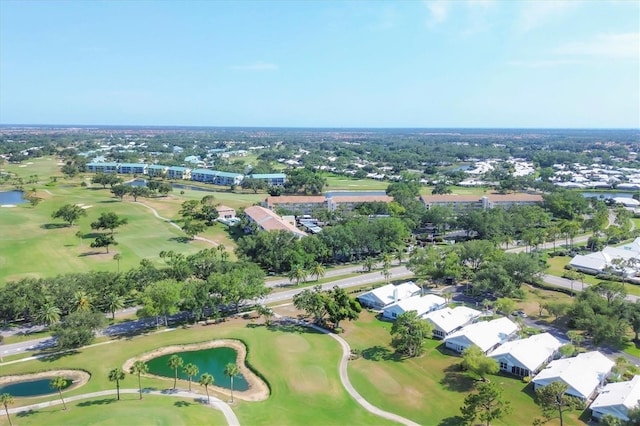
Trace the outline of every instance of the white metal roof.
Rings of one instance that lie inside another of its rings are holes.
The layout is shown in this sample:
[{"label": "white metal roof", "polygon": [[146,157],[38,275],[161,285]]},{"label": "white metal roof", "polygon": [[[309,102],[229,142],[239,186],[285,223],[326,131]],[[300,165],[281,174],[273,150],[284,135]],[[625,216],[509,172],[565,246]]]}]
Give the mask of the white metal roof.
[{"label": "white metal roof", "polygon": [[549,333],[541,333],[527,338],[508,342],[500,346],[489,355],[492,358],[498,358],[507,355],[511,356],[530,371],[535,371],[557,351],[564,343]]},{"label": "white metal roof", "polygon": [[627,410],[636,407],[640,401],[640,376],[636,376],[630,381],[607,384],[599,393],[597,397],[591,405],[590,408],[595,411],[616,415],[626,421],[627,419],[626,414]]},{"label": "white metal roof", "polygon": [[[575,395],[584,398],[588,398],[611,370],[615,363],[598,351],[583,353],[575,357],[561,359],[553,361],[544,369],[537,374],[532,381],[538,385],[545,386],[556,381],[562,381],[575,391]],[[574,394],[570,389],[568,393]]]},{"label": "white metal roof", "polygon": [[464,306],[459,306],[452,309],[448,307],[432,312],[425,314],[423,318],[432,322],[435,326],[443,331],[447,334],[461,326],[480,316],[481,312]]},{"label": "white metal roof", "polygon": [[409,281],[398,285],[388,284],[384,286],[377,288],[358,296],[358,299],[373,300],[384,306],[394,303],[394,301],[408,298],[420,292],[420,287],[413,282]]},{"label": "white metal roof", "polygon": [[416,311],[418,315],[421,315],[437,308],[447,303],[445,299],[439,296],[432,294],[428,294],[424,296],[418,295],[403,299],[388,306],[384,309],[385,315],[390,312],[395,312],[399,314],[411,311]]},{"label": "white metal roof", "polygon": [[506,317],[502,317],[489,321],[483,321],[468,325],[448,336],[444,341],[448,341],[462,338],[477,346],[485,352],[495,345],[505,341],[511,335],[518,330],[518,326]]}]

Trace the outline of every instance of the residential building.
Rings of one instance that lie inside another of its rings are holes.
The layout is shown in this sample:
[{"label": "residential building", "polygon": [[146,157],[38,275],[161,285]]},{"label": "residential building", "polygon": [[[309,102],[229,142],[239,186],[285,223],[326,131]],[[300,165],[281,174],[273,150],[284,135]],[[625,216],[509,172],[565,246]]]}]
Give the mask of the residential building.
[{"label": "residential building", "polygon": [[586,401],[594,395],[599,386],[603,386],[606,378],[615,364],[615,363],[598,351],[582,353],[575,357],[559,359],[551,362],[533,378],[534,389],[538,389],[558,381],[565,383],[568,387],[566,393]]},{"label": "residential building", "polygon": [[236,213],[235,209],[232,208],[224,205],[215,206],[218,213],[218,217],[220,218],[227,219],[231,219],[236,217]]},{"label": "residential building", "polygon": [[261,229],[267,231],[285,231],[290,232],[299,237],[306,236],[306,233],[296,228],[295,224],[293,224],[285,220],[274,212],[261,206],[250,206],[245,209],[244,213],[249,221],[256,224]]},{"label": "residential building", "polygon": [[446,347],[456,352],[461,353],[468,347],[474,345],[480,348],[486,354],[499,346],[513,339],[517,336],[518,326],[506,317],[503,317],[489,321],[480,321],[466,326],[444,338]]},{"label": "residential building", "polygon": [[286,182],[286,174],[282,173],[273,173],[271,174],[251,174],[250,177],[257,180],[261,180],[266,182],[270,186],[283,186]]},{"label": "residential building", "polygon": [[237,173],[233,173],[199,168],[201,169],[196,169],[191,172],[191,180],[205,183],[209,183],[224,186],[229,186],[241,184],[244,175]]},{"label": "residential building", "polygon": [[628,415],[628,411],[640,405],[640,376],[636,375],[632,380],[628,381],[607,384],[606,386],[599,391],[598,395],[589,407],[592,413],[592,417],[599,420],[606,415],[610,415],[619,419],[625,422],[629,420]]},{"label": "residential building", "polygon": [[450,207],[456,212],[463,212],[471,210],[487,209],[499,207],[506,208],[515,205],[534,205],[542,202],[542,196],[538,194],[512,193],[514,194],[489,194],[479,197],[475,195],[453,195],[449,194],[445,195],[441,194],[431,195],[422,195],[421,200],[428,209],[434,206],[439,206]]},{"label": "residential building", "polygon": [[264,207],[273,210],[279,208],[298,213],[300,215],[311,215],[316,210],[321,208],[326,210],[327,206],[327,202],[325,196],[321,195],[316,196],[271,196],[266,198],[261,204]]},{"label": "residential building", "polygon": [[416,311],[417,315],[421,316],[425,314],[442,308],[446,306],[446,300],[443,298],[434,294],[429,294],[422,296],[418,294],[411,297],[399,300],[383,308],[383,318],[394,320],[399,316],[410,311]]},{"label": "residential building", "polygon": [[389,284],[373,289],[358,296],[357,299],[362,306],[365,307],[379,310],[401,300],[420,294],[421,288],[411,281],[399,285]]},{"label": "residential building", "polygon": [[118,173],[123,174],[135,174],[140,175],[147,174],[147,170],[148,166],[147,164],[139,163],[120,163],[118,169]]},{"label": "residential building", "polygon": [[86,167],[89,172],[96,173],[102,173],[109,174],[118,172],[118,163],[112,162],[94,162],[90,163],[87,163]]},{"label": "residential building", "polygon": [[481,312],[464,306],[459,306],[454,308],[445,307],[436,311],[425,314],[423,318],[428,321],[433,325],[433,336],[436,338],[443,339],[452,333],[474,322],[481,314]]},{"label": "residential building", "polygon": [[191,169],[184,167],[177,166],[168,167],[168,168],[166,172],[166,176],[170,179],[190,179],[191,171]]},{"label": "residential building", "polygon": [[161,165],[157,165],[153,164],[155,165],[149,165],[147,168],[147,175],[151,177],[163,177],[167,174],[168,166]]},{"label": "residential building", "polygon": [[352,211],[358,204],[366,202],[379,202],[390,203],[394,198],[386,195],[367,195],[345,196],[338,196],[334,195],[327,197],[327,206],[328,210],[333,211],[339,208],[345,211]]},{"label": "residential building", "polygon": [[489,356],[497,361],[500,366],[500,370],[521,377],[528,376],[532,376],[538,373],[541,368],[555,357],[559,349],[564,343],[549,333],[542,333],[523,339],[510,341],[505,343],[494,350]]}]

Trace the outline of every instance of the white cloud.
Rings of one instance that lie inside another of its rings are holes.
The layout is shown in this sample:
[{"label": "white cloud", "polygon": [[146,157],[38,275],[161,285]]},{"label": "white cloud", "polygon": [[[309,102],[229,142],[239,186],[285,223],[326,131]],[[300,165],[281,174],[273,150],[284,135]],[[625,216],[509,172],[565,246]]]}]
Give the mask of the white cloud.
[{"label": "white cloud", "polygon": [[572,1],[562,1],[549,0],[545,1],[529,1],[525,2],[519,16],[516,20],[516,29],[521,32],[527,32],[544,25],[551,21],[557,17],[578,6],[580,2],[576,0]]},{"label": "white cloud", "polygon": [[450,3],[443,0],[436,0],[434,1],[426,1],[425,5],[429,13],[427,24],[429,27],[433,27],[444,22],[448,16]]},{"label": "white cloud", "polygon": [[278,66],[276,64],[259,61],[248,64],[240,65],[235,65],[230,68],[234,70],[249,71],[273,71],[278,69]]},{"label": "white cloud", "polygon": [[640,32],[635,33],[599,34],[589,40],[567,43],[556,48],[553,53],[560,55],[575,56],[603,56],[622,59],[640,59]]}]

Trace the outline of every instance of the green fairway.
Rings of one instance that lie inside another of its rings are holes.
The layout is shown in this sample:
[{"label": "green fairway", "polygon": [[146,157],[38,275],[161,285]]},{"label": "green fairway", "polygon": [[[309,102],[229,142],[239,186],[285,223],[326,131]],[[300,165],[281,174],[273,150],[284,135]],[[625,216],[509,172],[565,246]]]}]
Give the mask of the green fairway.
[{"label": "green fairway", "polygon": [[386,181],[380,181],[372,179],[357,179],[341,175],[336,175],[328,173],[322,175],[326,180],[327,184],[324,191],[348,190],[359,191],[385,191],[390,183]]},{"label": "green fairway", "polygon": [[[145,396],[143,401],[138,400],[137,394],[123,394],[118,402],[115,396],[107,396],[67,403],[68,411],[62,411],[62,405],[40,409],[12,415],[13,424],[30,425],[56,424],[63,425],[128,425],[132,424],[141,425],[160,425],[164,426],[195,425],[227,425],[226,420],[221,412],[190,399],[150,395]],[[8,424],[3,412],[2,420],[0,424]]]},{"label": "green fairway", "polygon": [[[65,368],[85,369],[93,375],[87,384],[63,395],[74,395],[115,388],[107,379],[108,371],[123,364],[126,360],[159,347],[175,344],[183,344],[221,338],[234,338],[243,340],[248,345],[248,358],[250,365],[264,376],[271,388],[271,396],[263,402],[246,402],[238,400],[234,409],[242,424],[315,425],[344,424],[391,424],[367,412],[346,393],[338,378],[338,366],[341,350],[337,342],[327,336],[304,328],[294,327],[266,327],[254,324],[246,320],[237,319],[215,326],[198,326],[167,332],[121,340],[116,342],[83,349],[75,354],[62,356],[52,360],[31,361],[2,367],[2,374],[15,374]],[[31,424],[65,424],[65,413],[52,409]],[[172,380],[143,377],[142,387],[161,390],[172,387]],[[55,395],[43,398],[16,399],[15,407],[52,399]],[[121,386],[134,389],[138,385],[135,377],[128,374]],[[132,405],[131,418],[136,416],[140,406],[146,405],[146,398],[138,405]],[[227,400],[228,396],[210,390],[211,394]],[[195,384],[192,389],[204,395],[204,389]],[[179,388],[186,389],[188,385],[186,381],[179,381]],[[164,404],[165,410],[171,407],[174,401],[158,403]],[[122,418],[127,418],[127,407],[122,407]],[[152,402],[148,409],[152,412],[156,407],[156,402]],[[166,422],[170,425],[172,417],[168,416]],[[95,408],[103,404],[96,402]],[[110,398],[100,397],[97,401]],[[128,394],[127,399],[134,397]]]},{"label": "green fairway", "polygon": [[[389,346],[390,338],[389,331],[391,323],[378,321],[370,312],[361,314],[361,319],[348,327],[344,337],[348,340],[352,347],[363,351],[363,357],[349,363],[349,376],[356,389],[371,403],[383,409],[403,416],[423,425],[455,424],[465,397],[472,390],[473,379],[457,369],[462,358],[440,351],[441,340],[427,340],[425,353],[421,357],[401,360],[397,359]],[[512,413],[503,419],[491,423],[497,425],[521,425],[530,424],[535,417],[542,417],[540,409],[534,404],[531,386],[518,379],[506,376],[489,376],[490,381],[498,382],[505,398],[510,401],[513,409]],[[578,420],[579,412],[568,412],[564,417],[566,426],[584,424]],[[553,420],[547,425],[555,425],[559,423]]]}]

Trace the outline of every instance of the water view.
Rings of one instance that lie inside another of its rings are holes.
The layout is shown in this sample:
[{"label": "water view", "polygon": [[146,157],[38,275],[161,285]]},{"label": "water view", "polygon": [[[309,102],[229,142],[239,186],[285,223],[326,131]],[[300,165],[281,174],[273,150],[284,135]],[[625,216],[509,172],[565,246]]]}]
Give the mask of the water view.
[{"label": "water view", "polygon": [[[45,395],[57,392],[57,389],[51,389],[50,384],[52,378],[41,378],[43,379],[38,379],[18,382],[0,386],[0,394],[7,393],[15,397],[31,397]],[[69,387],[73,383],[72,380],[66,379],[66,385],[62,388],[63,390]]]},{"label": "water view", "polygon": [[25,203],[27,201],[23,199],[23,192],[16,190],[12,190],[10,191],[6,191],[0,192],[0,205],[17,204]]},{"label": "water view", "polygon": [[[230,378],[224,374],[224,370],[227,364],[232,363],[236,363],[237,353],[234,349],[226,347],[217,347],[208,349],[175,353],[161,356],[152,359],[147,362],[150,373],[160,376],[174,378],[174,370],[168,366],[168,360],[173,355],[179,355],[183,360],[185,365],[189,363],[195,364],[199,370],[198,376],[191,379],[197,383],[200,376],[204,373],[212,374],[214,378],[214,385],[225,388],[230,388]],[[244,377],[240,374],[234,378],[234,390],[244,391],[249,388],[248,383]],[[178,378],[188,380],[188,376],[183,373],[182,368],[178,369]]]}]

